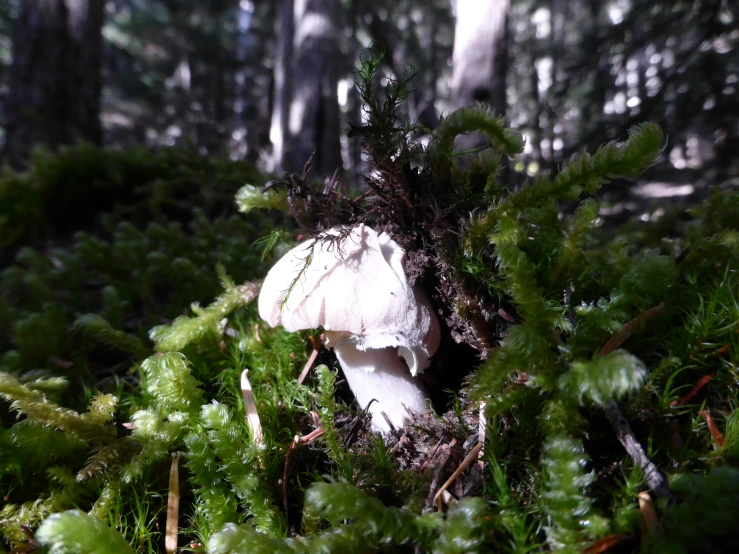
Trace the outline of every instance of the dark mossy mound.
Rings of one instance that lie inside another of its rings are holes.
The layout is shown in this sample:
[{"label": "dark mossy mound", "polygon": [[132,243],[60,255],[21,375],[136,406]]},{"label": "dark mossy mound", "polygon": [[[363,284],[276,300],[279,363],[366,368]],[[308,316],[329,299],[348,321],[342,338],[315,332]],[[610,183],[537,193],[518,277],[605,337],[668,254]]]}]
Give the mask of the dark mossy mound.
[{"label": "dark mossy mound", "polygon": [[101,213],[112,215],[114,219],[135,224],[174,220],[188,222],[192,220],[192,206],[198,206],[209,219],[231,212],[233,194],[246,182],[259,183],[262,179],[251,163],[207,159],[191,149],[162,149],[154,152],[143,148],[123,151],[101,150],[91,145],[81,144],[77,146],[62,148],[56,155],[42,149],[36,150],[28,171],[14,172],[6,168],[0,176],[0,249],[5,253],[21,245],[43,241],[58,241],[68,237],[74,232],[99,226]]}]

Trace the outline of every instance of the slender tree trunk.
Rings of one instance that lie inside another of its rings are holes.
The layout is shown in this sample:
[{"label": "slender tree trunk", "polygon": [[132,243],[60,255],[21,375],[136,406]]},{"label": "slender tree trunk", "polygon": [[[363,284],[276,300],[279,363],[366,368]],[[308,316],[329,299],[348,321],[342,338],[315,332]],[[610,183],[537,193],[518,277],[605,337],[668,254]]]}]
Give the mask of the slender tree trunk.
[{"label": "slender tree trunk", "polygon": [[342,166],[340,139],[340,114],[337,95],[338,75],[341,60],[338,19],[341,7],[338,0],[294,0],[294,42],[292,95],[288,125],[289,134],[283,158],[283,165],[286,170],[299,172],[315,149],[316,153],[313,165],[314,177],[329,176]]},{"label": "slender tree trunk", "polygon": [[[363,171],[361,140],[357,136],[349,140],[349,170],[351,178],[351,182],[355,187],[360,188],[365,184],[362,177]],[[359,58],[361,49],[359,41],[357,37],[357,25],[360,15],[360,11],[359,0],[351,0],[350,9],[351,34],[350,39],[350,46],[349,50],[351,58],[351,62],[350,67],[354,70],[354,63]],[[355,75],[351,74],[350,85],[348,94],[349,112],[349,121],[357,125],[362,125],[362,100],[358,88],[355,83]]]},{"label": "slender tree trunk", "polygon": [[[457,14],[453,52],[453,71],[451,83],[451,101],[453,110],[479,101],[489,105],[498,116],[503,117],[507,111],[506,86],[508,47],[508,19],[510,0],[457,0]],[[471,133],[457,137],[456,146],[459,150],[471,149],[486,143],[486,139],[481,133]]]},{"label": "slender tree trunk", "polygon": [[453,56],[452,99],[455,109],[477,101],[489,104],[498,115],[504,115],[506,111],[506,83],[508,48],[508,24],[509,0],[458,0]]},{"label": "slender tree trunk", "polygon": [[102,28],[105,0],[22,0],[19,4],[13,39],[13,60],[9,76],[9,92],[6,105],[6,140],[3,154],[6,161],[16,166],[24,164],[35,144],[47,144],[51,149],[83,139],[98,145],[102,143],[102,129],[99,118],[102,75]]},{"label": "slender tree trunk", "polygon": [[275,169],[282,169],[285,149],[285,144],[288,133],[288,120],[290,108],[291,74],[292,69],[291,62],[293,55],[294,15],[294,0],[282,0],[279,15],[279,26],[277,34],[277,49],[274,68],[272,113],[270,129],[270,138],[273,148],[273,157]]}]

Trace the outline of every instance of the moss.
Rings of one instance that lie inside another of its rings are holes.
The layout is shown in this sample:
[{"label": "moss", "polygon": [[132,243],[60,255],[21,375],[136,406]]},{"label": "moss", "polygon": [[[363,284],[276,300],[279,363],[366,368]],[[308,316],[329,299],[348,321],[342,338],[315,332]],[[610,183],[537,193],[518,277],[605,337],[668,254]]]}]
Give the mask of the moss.
[{"label": "moss", "polygon": [[[355,129],[374,166],[367,195],[353,199],[305,179],[274,184],[266,194],[257,187],[265,181],[247,164],[207,160],[179,151],[101,152],[82,145],[53,156],[41,153],[28,173],[0,178],[0,226],[22,224],[8,240],[16,254],[0,273],[0,396],[0,490],[7,500],[0,513],[0,533],[8,546],[20,548],[40,524],[36,539],[54,551],[87,551],[102,540],[121,551],[162,552],[171,454],[181,452],[179,545],[203,541],[208,552],[527,552],[546,549],[579,552],[621,539],[624,552],[639,548],[622,537],[640,535],[638,494],[650,484],[637,460],[626,453],[604,410],[619,405],[646,457],[669,478],[673,503],[658,504],[660,525],[643,535],[643,551],[702,552],[737,539],[735,527],[724,515],[736,512],[737,416],[739,290],[736,191],[719,190],[675,229],[670,249],[626,227],[620,237],[599,234],[597,190],[620,176],[632,177],[647,169],[662,147],[662,132],[653,124],[640,125],[626,140],[574,158],[556,175],[501,182],[500,161],[520,151],[520,139],[482,105],[449,114],[426,149],[413,141],[415,126],[396,120],[396,109],[407,93],[408,79],[391,80],[379,96],[372,85],[379,58],[370,58],[358,74],[369,117],[366,127]],[[369,434],[365,415],[353,406],[334,360],[325,350],[303,384],[296,381],[313,346],[307,334],[292,334],[260,324],[252,301],[275,253],[293,241],[293,227],[262,209],[283,210],[311,233],[338,223],[365,222],[390,233],[407,249],[409,277],[428,290],[451,338],[429,373],[432,381],[452,368],[467,379],[451,391],[451,410],[441,415],[420,415],[395,435],[382,438]],[[437,513],[434,496],[478,441],[482,409],[487,437],[483,453],[446,490],[458,499]],[[247,423],[238,383],[246,369],[259,412],[263,441],[257,442]],[[55,200],[72,188],[91,191],[90,204],[51,216]],[[455,136],[472,131],[486,132],[491,144],[474,151],[456,152]],[[560,202],[576,204],[564,212]]]}]

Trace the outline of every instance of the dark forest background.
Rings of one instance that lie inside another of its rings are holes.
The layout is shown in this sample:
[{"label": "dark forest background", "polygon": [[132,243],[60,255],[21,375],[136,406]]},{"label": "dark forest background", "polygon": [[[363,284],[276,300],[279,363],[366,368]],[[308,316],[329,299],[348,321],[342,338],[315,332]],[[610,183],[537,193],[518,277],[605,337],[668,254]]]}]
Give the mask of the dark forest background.
[{"label": "dark forest background", "polygon": [[354,177],[364,169],[359,145],[346,137],[349,122],[359,124],[363,116],[353,77],[361,55],[371,44],[384,46],[387,76],[415,69],[414,91],[403,108],[411,119],[432,130],[443,114],[476,100],[488,103],[527,138],[524,159],[512,169],[526,174],[557,167],[572,154],[624,136],[631,125],[651,119],[661,125],[669,138],[667,147],[648,183],[633,187],[634,198],[688,197],[708,184],[720,184],[737,177],[736,151],[739,146],[739,7],[728,0],[571,0],[462,0],[456,1],[266,0],[3,0],[0,4],[0,83],[3,162],[22,167],[34,145],[45,144],[52,148],[81,139],[109,147],[191,145],[204,154],[251,160],[268,172],[298,171],[316,148],[315,173],[329,176],[339,167]]}]

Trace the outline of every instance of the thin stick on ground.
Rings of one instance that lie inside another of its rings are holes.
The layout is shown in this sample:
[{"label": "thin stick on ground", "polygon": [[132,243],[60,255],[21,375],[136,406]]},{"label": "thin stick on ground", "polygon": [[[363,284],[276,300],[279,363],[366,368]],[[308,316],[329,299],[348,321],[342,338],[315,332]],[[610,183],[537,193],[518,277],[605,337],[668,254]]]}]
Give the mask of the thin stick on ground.
[{"label": "thin stick on ground", "polygon": [[626,540],[631,539],[631,537],[627,535],[621,535],[613,534],[604,537],[598,540],[583,551],[583,554],[601,554],[610,550],[619,544]]},{"label": "thin stick on ground", "polygon": [[[649,488],[657,497],[666,499],[670,501],[674,500],[666,479],[649,458],[636,437],[623,413],[615,401],[611,401],[604,408],[605,414],[616,434],[618,439],[634,462],[640,469]],[[611,338],[601,350],[599,355],[604,356],[618,348],[638,329],[646,322],[660,314],[664,308],[664,302],[652,308],[623,325],[623,329],[619,334]]]},{"label": "thin stick on ground", "polygon": [[287,451],[284,466],[282,480],[282,485],[283,507],[286,513],[288,510],[288,478],[289,468],[293,453],[294,453],[300,441],[300,436],[296,434]]},{"label": "thin stick on ground", "polygon": [[434,459],[439,449],[442,445],[444,439],[441,439],[432,450],[428,457],[422,464],[417,471],[420,473],[422,473]]},{"label": "thin stick on ground", "polygon": [[632,334],[643,326],[647,322],[662,313],[664,309],[664,302],[649,309],[632,320],[624,324],[622,331],[613,337],[604,345],[599,354],[604,356],[619,348]]},{"label": "thin stick on ground", "polygon": [[165,552],[168,554],[174,554],[177,552],[179,519],[179,505],[180,501],[179,484],[179,453],[172,454],[172,459],[170,471],[167,513],[165,531]]},{"label": "thin stick on ground", "polygon": [[321,428],[317,428],[311,432],[303,436],[295,435],[287,451],[284,465],[282,481],[283,506],[286,512],[288,511],[288,478],[290,465],[294,454],[297,448],[298,444],[302,443],[304,444],[309,443],[319,438],[325,434],[325,429]]},{"label": "thin stick on ground", "polygon": [[473,462],[477,457],[480,451],[483,447],[483,443],[478,442],[467,455],[454,472],[436,493],[433,500],[437,502],[447,488],[453,484],[456,480]]},{"label": "thin stick on ground", "polygon": [[314,364],[319,353],[318,349],[314,347],[312,352],[309,358],[300,374],[298,378],[298,383],[302,384],[308,375]]},{"label": "thin stick on ground", "polygon": [[616,403],[611,401],[604,408],[605,413],[619,440],[636,465],[640,468],[649,489],[658,497],[673,500],[673,496],[670,490],[666,479],[649,458],[641,445],[637,440],[629,423]]},{"label": "thin stick on ground", "polygon": [[262,428],[251,386],[248,377],[248,371],[246,368],[241,375],[241,387],[246,415],[247,423],[251,432],[253,442],[259,444],[263,443],[263,435]]}]

